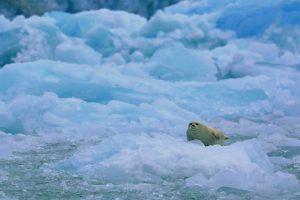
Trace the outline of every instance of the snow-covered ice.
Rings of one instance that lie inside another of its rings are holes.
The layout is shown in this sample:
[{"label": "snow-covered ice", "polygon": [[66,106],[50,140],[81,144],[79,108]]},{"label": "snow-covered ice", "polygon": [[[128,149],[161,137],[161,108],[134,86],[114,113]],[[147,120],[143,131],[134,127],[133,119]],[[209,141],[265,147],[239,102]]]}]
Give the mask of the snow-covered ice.
[{"label": "snow-covered ice", "polygon": [[[76,13],[50,12],[43,15],[27,18],[20,16],[10,20],[0,15],[0,162],[0,197],[22,199],[48,197],[53,199],[62,198],[100,199],[190,199],[194,198],[257,199],[275,198],[286,199],[297,199],[300,195],[300,126],[300,49],[299,38],[300,6],[299,1],[256,1],[228,0],[220,2],[213,0],[190,0],[180,2],[157,13],[148,20],[138,15],[105,9]],[[193,120],[198,120],[224,131],[231,138],[222,146],[204,146],[200,143],[186,141],[186,125]],[[35,185],[42,182],[42,186],[36,189]]]}]

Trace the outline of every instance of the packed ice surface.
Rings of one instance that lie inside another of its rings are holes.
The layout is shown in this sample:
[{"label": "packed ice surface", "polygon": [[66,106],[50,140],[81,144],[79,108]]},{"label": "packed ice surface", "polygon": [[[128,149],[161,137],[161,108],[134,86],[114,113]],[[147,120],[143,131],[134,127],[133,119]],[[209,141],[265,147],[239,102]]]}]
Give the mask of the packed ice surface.
[{"label": "packed ice surface", "polygon": [[[139,136],[128,136],[120,139],[120,136],[115,136],[104,140],[99,144],[84,150],[76,154],[69,159],[58,164],[59,168],[66,170],[78,170],[83,172],[90,176],[96,176],[102,181],[109,181],[115,183],[124,181],[136,182],[140,181],[155,182],[162,182],[164,178],[171,178],[190,177],[186,179],[186,186],[192,186],[196,185],[215,188],[226,187],[231,187],[263,193],[271,193],[277,190],[280,191],[288,190],[295,193],[299,188],[297,179],[293,176],[280,172],[275,173],[272,165],[261,149],[259,143],[254,140],[249,140],[245,142],[238,142],[229,146],[224,147],[216,146],[207,148],[198,144],[183,143],[175,140],[171,136],[160,135],[150,136],[145,135]],[[256,185],[259,181],[260,186]],[[280,184],[283,182],[288,184]]]},{"label": "packed ice surface", "polygon": [[[286,199],[299,199],[300,161],[300,53],[299,1],[239,1],[184,1],[158,12],[149,20],[139,16],[121,11],[112,11],[105,9],[74,14],[55,12],[47,13],[41,17],[34,16],[29,18],[18,16],[11,21],[0,15],[0,81],[0,187],[0,197],[22,199],[48,197],[55,200],[61,197],[91,199],[100,197],[108,199],[120,198],[135,199],[190,199],[194,198],[257,199],[275,198]],[[197,141],[186,142],[187,123],[195,119],[221,130],[230,138],[223,147],[218,145],[206,147]],[[43,181],[42,187],[34,187]]]}]

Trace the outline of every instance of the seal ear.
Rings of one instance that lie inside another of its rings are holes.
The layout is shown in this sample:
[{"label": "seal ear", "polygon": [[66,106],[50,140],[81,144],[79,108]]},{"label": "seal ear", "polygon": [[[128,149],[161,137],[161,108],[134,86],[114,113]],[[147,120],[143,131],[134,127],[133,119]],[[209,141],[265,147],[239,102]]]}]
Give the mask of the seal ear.
[{"label": "seal ear", "polygon": [[229,139],[229,137],[225,136],[225,140]]}]

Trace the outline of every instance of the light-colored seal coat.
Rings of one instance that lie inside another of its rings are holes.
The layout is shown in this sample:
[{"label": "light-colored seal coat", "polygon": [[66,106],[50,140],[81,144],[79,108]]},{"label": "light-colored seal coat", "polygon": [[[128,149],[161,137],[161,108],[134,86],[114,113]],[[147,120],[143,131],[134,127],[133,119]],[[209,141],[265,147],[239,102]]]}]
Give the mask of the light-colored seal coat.
[{"label": "light-colored seal coat", "polygon": [[202,141],[205,146],[218,144],[222,145],[224,142],[224,140],[228,139],[222,132],[216,129],[212,128],[209,127],[199,122],[194,121],[194,122],[189,123],[188,128],[186,133],[187,135],[187,139],[188,141],[197,139],[198,140]]}]

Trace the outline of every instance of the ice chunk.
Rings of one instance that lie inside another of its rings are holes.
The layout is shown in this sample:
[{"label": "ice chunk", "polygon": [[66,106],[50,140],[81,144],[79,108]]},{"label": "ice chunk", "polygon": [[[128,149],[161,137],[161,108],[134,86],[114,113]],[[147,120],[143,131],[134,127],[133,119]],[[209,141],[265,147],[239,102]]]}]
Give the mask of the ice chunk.
[{"label": "ice chunk", "polygon": [[98,65],[101,63],[101,59],[102,55],[91,48],[87,46],[75,44],[68,44],[64,43],[57,46],[55,52],[55,57],[56,59],[64,62],[81,64]]},{"label": "ice chunk", "polygon": [[131,61],[134,62],[143,62],[145,59],[144,55],[139,51],[135,51],[131,56]]},{"label": "ice chunk", "polygon": [[[154,100],[157,96],[153,95],[159,93],[162,94],[166,92],[166,89],[162,87],[163,83],[152,79],[150,82],[144,82],[144,78],[134,77],[130,75],[125,75],[109,66],[102,66],[102,68],[97,68],[87,65],[82,65],[72,64],[50,61],[35,61],[37,62],[25,63],[20,63],[8,65],[0,70],[0,92],[3,94],[7,94],[11,97],[17,94],[22,93],[41,95],[45,92],[53,92],[62,97],[76,97],[87,101],[91,101],[105,103],[111,100],[123,100],[121,101],[136,103]],[[148,91],[144,89],[148,87]]]},{"label": "ice chunk", "polygon": [[[219,72],[219,78],[231,78],[244,76],[249,75],[254,76],[260,74],[264,74],[271,77],[282,77],[282,73],[288,73],[288,76],[294,76],[291,74],[295,74],[291,68],[285,68],[289,63],[293,64],[297,63],[298,59],[296,55],[292,55],[287,51],[285,55],[280,55],[281,51],[276,44],[268,43],[264,43],[251,40],[232,40],[225,46],[216,48],[211,51],[212,55],[216,62]],[[282,63],[282,59],[286,56],[290,55],[291,61]],[[283,65],[283,67],[277,68],[276,65]]]},{"label": "ice chunk", "polygon": [[141,28],[141,35],[145,37],[157,37],[160,32],[163,33],[167,33],[175,31],[176,29],[180,29],[183,28],[186,23],[186,22],[188,19],[186,16],[182,15],[174,16],[176,15],[169,15],[162,13],[164,12],[159,11],[155,16],[150,19],[150,21]]},{"label": "ice chunk", "polygon": [[[175,83],[164,81],[159,81],[137,71],[130,73],[123,73],[128,66],[111,68],[111,64],[99,68],[86,65],[69,64],[65,63],[50,61],[37,61],[39,62],[22,63],[7,65],[0,70],[0,90],[1,94],[6,94],[8,99],[13,97],[21,93],[36,95],[41,95],[45,92],[53,92],[62,98],[74,97],[89,101],[104,103],[114,100],[122,101],[137,105],[144,102],[149,103],[162,96],[174,102],[181,107],[189,111],[200,114],[204,117],[222,116],[226,115],[239,114],[247,115],[268,112],[272,112],[272,105],[285,105],[289,101],[293,101],[294,97],[288,91],[284,90],[285,94],[284,98],[275,98],[279,90],[276,88],[285,87],[293,87],[294,82],[276,82],[272,85],[267,84],[271,79],[265,76],[251,77],[245,77],[240,79],[226,80],[200,84],[193,82],[188,83],[182,82]],[[182,49],[184,55],[191,56],[190,61],[195,55],[202,55],[198,52]],[[199,63],[208,61],[209,66],[210,59],[194,57],[196,61]],[[189,80],[194,80],[194,74],[188,70],[179,68],[184,71],[182,72],[192,76]],[[201,78],[202,75],[206,78],[206,74],[202,74],[200,69],[198,74],[195,75]],[[181,67],[176,62],[172,62],[175,67]],[[177,77],[173,81],[183,81]],[[166,66],[172,70],[171,66],[166,63]],[[211,70],[204,65],[204,70]],[[173,57],[170,56],[171,63]],[[195,70],[200,66],[195,66]],[[189,97],[188,102],[186,97]],[[137,78],[136,73],[139,74]]]},{"label": "ice chunk", "polygon": [[217,189],[224,187],[234,188],[244,190],[250,191],[261,194],[265,195],[278,194],[282,194],[282,190],[286,193],[295,193],[299,188],[299,184],[296,178],[290,174],[279,172],[274,173],[270,174],[257,171],[250,174],[245,174],[238,172],[224,170],[224,171],[217,173],[214,177],[207,179],[201,174],[196,175],[186,180],[186,186],[190,187],[193,186],[208,187],[212,188]]},{"label": "ice chunk", "polygon": [[30,134],[51,135],[71,136],[73,138],[84,138],[89,137],[102,138],[112,134],[121,134],[117,126],[114,125],[117,120],[122,126],[122,134],[146,132],[164,131],[181,138],[185,138],[185,134],[181,134],[186,131],[187,118],[193,119],[198,117],[195,114],[184,109],[167,99],[162,98],[150,103],[143,103],[137,106],[136,105],[114,100],[105,105],[94,103],[88,103],[76,98],[61,99],[52,93],[44,93],[41,97],[30,95],[19,95],[13,99],[7,102],[0,102],[0,129],[14,134],[19,133]]},{"label": "ice chunk", "polygon": [[147,68],[151,75],[159,79],[167,80],[172,81],[197,80],[202,81],[210,81],[215,80],[214,76],[217,72],[212,59],[209,53],[205,51],[200,52],[188,49],[181,46],[176,45],[158,51],[151,57],[150,62]]},{"label": "ice chunk", "polygon": [[[21,134],[15,135],[11,135],[7,133],[0,131],[0,159],[8,159],[12,157],[14,152],[17,152],[29,150],[35,148],[37,148],[40,144],[40,140],[33,136],[30,136]],[[1,177],[1,169],[0,171],[0,179]]]},{"label": "ice chunk", "polygon": [[249,45],[248,50],[252,52],[255,52],[263,56],[264,57],[263,60],[265,61],[274,62],[278,57],[280,52],[278,47],[274,44],[268,44],[256,42],[254,42]]},{"label": "ice chunk", "polygon": [[[272,192],[278,192],[285,190],[296,192],[299,187],[297,180],[291,175],[275,172],[271,163],[261,149],[260,145],[256,140],[252,140],[241,142],[224,147],[218,146],[206,147],[195,144],[178,141],[170,136],[158,135],[150,137],[145,135],[127,135],[126,137],[118,136],[111,137],[104,140],[97,145],[82,150],[70,158],[58,163],[56,167],[63,170],[78,171],[89,176],[95,176],[105,180],[114,180],[118,182],[132,182],[140,179],[151,181],[149,174],[159,177],[170,177],[175,178],[192,177],[186,180],[188,186],[200,184],[214,188],[225,186],[261,192],[268,188]],[[118,178],[119,173],[127,175]],[[247,179],[246,184],[240,184]],[[289,180],[289,185],[284,183]],[[259,188],[257,184],[261,184]]]},{"label": "ice chunk", "polygon": [[[27,92],[30,94],[42,94],[47,91],[52,91],[63,97],[80,97],[86,99],[82,96],[91,97],[96,100],[111,98],[110,96],[112,84],[109,84],[109,79],[105,78],[104,74],[100,72],[96,73],[92,67],[79,65],[73,65],[64,63],[49,61],[38,61],[36,62],[21,64],[16,64],[7,66],[0,71],[0,76],[3,77],[0,81],[1,83],[0,88],[1,92],[5,93],[9,91],[14,93],[23,92]],[[96,79],[92,80],[93,74],[97,74],[99,75]],[[96,99],[94,98],[96,90],[98,94]],[[39,88],[35,86],[39,84]],[[74,88],[71,91],[70,88]]]},{"label": "ice chunk", "polygon": [[163,39],[167,42],[173,40],[177,42],[179,41],[189,47],[195,48],[199,46],[203,48],[208,46],[208,48],[214,48],[215,46],[224,45],[225,40],[231,37],[233,35],[223,31],[215,29],[215,24],[214,22],[216,18],[216,14],[200,15],[194,15],[190,16],[181,14],[172,14],[164,12],[159,12],[154,16],[152,17],[148,23],[141,27],[140,31],[140,35],[149,39],[160,38],[158,39]]},{"label": "ice chunk", "polygon": [[113,55],[106,60],[109,62],[114,63],[120,66],[120,65],[124,65],[126,62],[122,55],[118,53],[117,53]]},{"label": "ice chunk", "polygon": [[19,43],[21,39],[22,35],[21,30],[19,29],[15,29],[13,30],[12,30],[4,32],[0,32],[0,39],[1,43],[0,50],[0,67],[1,67],[6,64],[13,62],[13,59],[17,54],[21,47]]},{"label": "ice chunk", "polygon": [[1,24],[0,28],[0,32],[8,31],[8,30],[10,26],[10,22],[7,18],[6,19],[4,15],[0,15],[0,24]]},{"label": "ice chunk", "polygon": [[70,36],[81,37],[87,37],[90,31],[94,31],[94,28],[100,27],[104,27],[109,30],[113,33],[119,35],[129,35],[139,30],[140,27],[146,22],[145,18],[132,14],[127,13],[122,11],[112,11],[105,9],[94,11],[87,11],[83,12],[73,15],[56,13],[52,14],[48,14],[47,16],[51,17],[56,20],[58,27],[66,34]]},{"label": "ice chunk", "polygon": [[[89,104],[77,99],[70,99],[60,100],[55,94],[49,93],[45,93],[42,97],[38,97],[29,95],[20,95],[8,103],[1,103],[5,106],[6,110],[2,111],[0,109],[0,120],[1,118],[0,126],[1,130],[5,130],[11,133],[16,133],[37,134],[35,133],[44,134],[65,134],[71,133],[75,137],[77,133],[81,133],[81,131],[88,132],[98,137],[105,133],[102,130],[104,124],[112,120],[110,119],[106,120],[101,123],[97,122],[99,121],[109,114],[110,110],[100,105]],[[87,113],[83,112],[84,109]]]},{"label": "ice chunk", "polygon": [[54,55],[54,51],[57,45],[62,42],[64,37],[56,26],[51,18],[43,17],[32,17],[26,20],[22,19],[19,23],[15,18],[15,23],[22,26],[22,31],[24,31],[24,35],[21,39],[19,43],[20,43],[21,49],[18,53],[14,60],[16,62],[25,62],[44,59],[53,59]]},{"label": "ice chunk", "polygon": [[299,24],[300,18],[298,14],[300,7],[298,1],[288,1],[290,2],[282,1],[278,1],[269,6],[266,2],[259,4],[253,9],[247,9],[248,5],[239,4],[242,6],[237,6],[236,8],[230,9],[226,12],[226,10],[223,17],[219,19],[218,23],[218,27],[225,29],[231,29],[236,31],[238,37],[246,37],[258,35],[264,33],[272,24],[279,23],[284,26],[288,25],[292,25]]},{"label": "ice chunk", "polygon": [[114,42],[114,40],[116,40],[115,36],[109,31],[109,29],[99,26],[98,27],[91,30],[87,33],[86,39],[86,43],[94,49],[101,53],[105,56],[111,55],[116,49]]},{"label": "ice chunk", "polygon": [[255,35],[261,34],[275,21],[273,21],[276,17],[277,9],[275,8],[271,9],[263,8],[259,10],[254,10],[246,12],[245,11],[239,12],[235,12],[229,13],[222,18],[218,21],[218,27],[222,28],[223,29],[232,29],[236,31],[238,37],[247,37]]},{"label": "ice chunk", "polygon": [[292,52],[292,53],[296,53],[298,56],[299,58],[300,49],[299,40],[300,28],[297,26],[286,26],[282,27],[277,25],[273,25],[275,26],[272,26],[266,31],[264,35],[264,39],[271,41],[278,45],[281,49],[282,50],[288,50]]},{"label": "ice chunk", "polygon": [[286,116],[276,119],[275,123],[282,126],[283,128],[284,126],[284,129],[288,130],[289,133],[298,133],[299,137],[300,135],[300,117],[290,116]]}]

